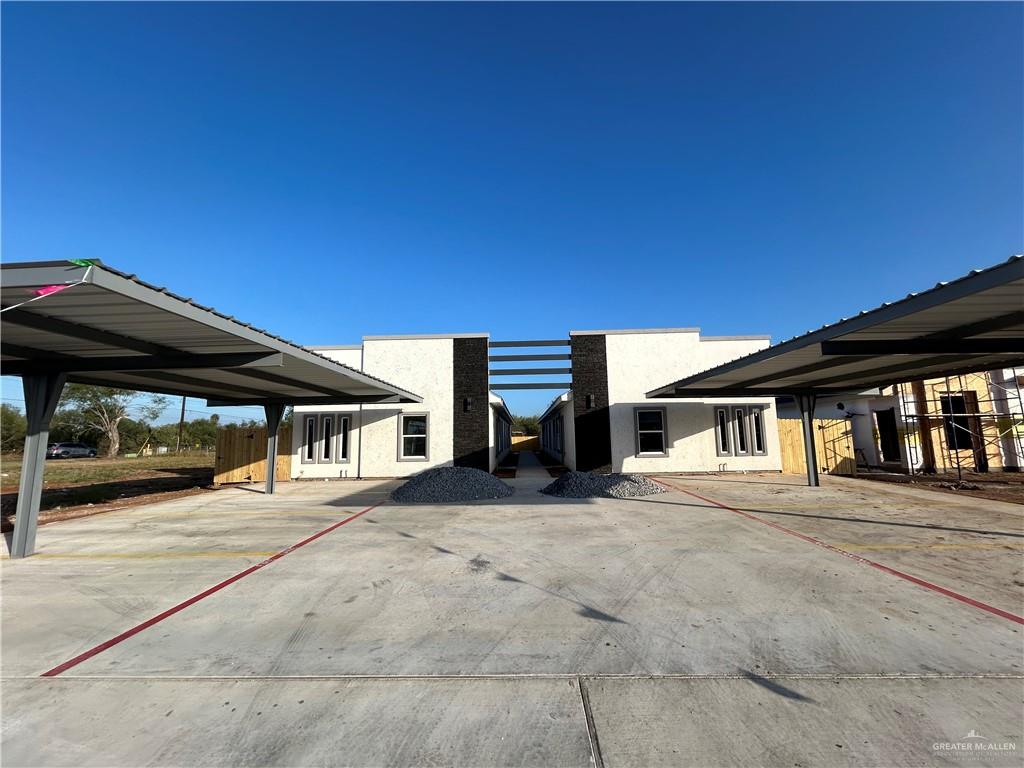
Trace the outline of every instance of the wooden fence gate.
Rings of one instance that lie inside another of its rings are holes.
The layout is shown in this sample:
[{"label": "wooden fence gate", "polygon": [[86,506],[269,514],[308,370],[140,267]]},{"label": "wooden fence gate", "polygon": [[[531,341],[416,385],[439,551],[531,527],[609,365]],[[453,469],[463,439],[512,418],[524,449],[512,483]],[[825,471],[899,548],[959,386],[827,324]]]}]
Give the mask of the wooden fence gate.
[{"label": "wooden fence gate", "polygon": [[520,435],[511,437],[511,452],[534,451],[541,451],[540,439],[539,436],[531,436]]},{"label": "wooden fence gate", "polygon": [[[218,429],[214,475],[214,484],[264,482],[266,477],[267,428],[248,429],[236,428]],[[290,477],[292,434],[291,426],[281,424],[278,435],[278,453],[276,465],[276,481],[288,481]]]},{"label": "wooden fence gate", "polygon": [[[852,435],[852,424],[850,419],[814,419],[815,446],[820,471],[836,475],[855,475],[857,470]],[[778,423],[783,473],[806,474],[807,470],[801,419],[778,419]]]}]

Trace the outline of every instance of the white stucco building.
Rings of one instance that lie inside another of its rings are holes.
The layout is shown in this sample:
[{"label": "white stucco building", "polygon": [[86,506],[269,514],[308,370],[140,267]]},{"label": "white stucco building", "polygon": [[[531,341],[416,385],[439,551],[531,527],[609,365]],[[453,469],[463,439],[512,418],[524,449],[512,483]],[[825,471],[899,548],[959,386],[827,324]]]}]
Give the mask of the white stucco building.
[{"label": "white stucco building", "polygon": [[[698,328],[572,332],[567,339],[536,342],[570,349],[567,355],[538,355],[535,359],[571,359],[569,388],[558,396],[542,417],[542,449],[569,467],[585,471],[676,472],[781,470],[774,399],[770,398],[736,398],[717,400],[646,399],[645,393],[668,381],[716,366],[767,346],[768,337],[701,337]],[[343,406],[296,406],[294,418],[291,477],[297,479],[401,477],[443,465],[470,466],[493,472],[511,445],[511,416],[503,400],[492,389],[531,386],[501,379],[511,371],[488,366],[504,357],[490,354],[492,347],[516,346],[515,342],[491,342],[487,334],[367,336],[360,345],[317,347],[315,351],[370,375],[389,381],[423,398],[420,404],[381,403]],[[531,359],[532,355],[513,355],[510,360]]]},{"label": "white stucco building", "polygon": [[317,352],[358,370],[389,381],[401,381],[423,398],[423,403],[407,404],[386,403],[342,406],[296,406],[294,417],[291,478],[302,479],[398,477],[415,474],[427,468],[457,464],[492,471],[510,447],[511,417],[502,399],[487,388],[487,334],[480,334],[365,337],[361,345],[314,347]]},{"label": "white stucco building", "polygon": [[571,391],[558,396],[541,417],[541,439],[544,450],[572,469],[636,472],[781,471],[775,408],[773,398],[685,399],[647,399],[645,393],[664,384],[767,347],[771,339],[763,336],[702,337],[698,328],[577,331],[570,334],[573,380]]}]

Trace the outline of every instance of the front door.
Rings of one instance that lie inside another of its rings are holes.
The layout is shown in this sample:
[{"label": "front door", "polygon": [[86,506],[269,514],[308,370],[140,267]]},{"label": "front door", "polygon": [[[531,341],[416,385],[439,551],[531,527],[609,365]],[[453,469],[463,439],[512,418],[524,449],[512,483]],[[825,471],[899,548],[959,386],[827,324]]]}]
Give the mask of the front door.
[{"label": "front door", "polygon": [[893,462],[898,463],[900,459],[899,437],[896,417],[894,407],[874,412],[875,424],[878,436],[878,445],[881,461],[885,463]]}]

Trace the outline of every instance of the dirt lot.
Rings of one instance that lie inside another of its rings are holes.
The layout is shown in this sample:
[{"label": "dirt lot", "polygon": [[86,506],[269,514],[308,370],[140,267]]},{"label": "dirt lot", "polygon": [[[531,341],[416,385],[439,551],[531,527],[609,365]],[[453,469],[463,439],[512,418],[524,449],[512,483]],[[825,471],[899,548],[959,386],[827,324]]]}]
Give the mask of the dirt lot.
[{"label": "dirt lot", "polygon": [[993,473],[983,473],[963,472],[960,478],[955,472],[930,475],[912,475],[889,473],[860,473],[858,479],[900,484],[958,495],[1024,504],[1024,473],[1005,472]]},{"label": "dirt lot", "polygon": [[[89,515],[144,501],[158,501],[198,492],[212,483],[214,455],[210,454],[182,454],[134,458],[47,460],[45,467],[40,519],[40,523]],[[21,469],[21,455],[5,453],[0,464],[1,485],[0,492],[0,523],[4,532],[12,529],[16,507]]]}]

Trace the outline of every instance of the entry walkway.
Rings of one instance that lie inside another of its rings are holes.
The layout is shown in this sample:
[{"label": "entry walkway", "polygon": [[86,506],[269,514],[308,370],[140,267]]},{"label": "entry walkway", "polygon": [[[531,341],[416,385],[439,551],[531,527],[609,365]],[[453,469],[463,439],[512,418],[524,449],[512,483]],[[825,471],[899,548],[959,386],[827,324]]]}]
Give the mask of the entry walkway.
[{"label": "entry walkway", "polygon": [[519,453],[519,461],[515,478],[507,482],[515,488],[517,495],[534,493],[547,486],[553,479],[541,463],[536,453],[531,451],[524,451]]}]

